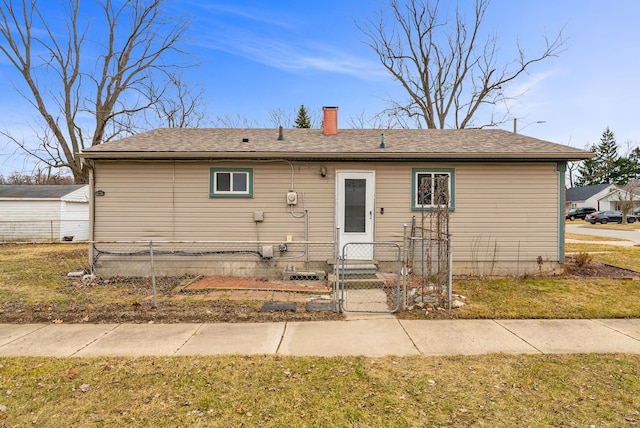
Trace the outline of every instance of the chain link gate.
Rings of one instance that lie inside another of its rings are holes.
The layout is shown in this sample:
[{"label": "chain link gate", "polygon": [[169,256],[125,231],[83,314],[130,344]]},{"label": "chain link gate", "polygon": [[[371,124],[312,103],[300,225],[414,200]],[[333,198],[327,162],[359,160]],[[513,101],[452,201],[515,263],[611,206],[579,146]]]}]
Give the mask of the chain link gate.
[{"label": "chain link gate", "polygon": [[401,300],[401,285],[402,281],[401,270],[401,249],[398,244],[390,242],[371,242],[367,243],[348,243],[344,245],[337,272],[339,285],[337,299],[340,311],[351,312],[386,313],[393,313],[399,309]]}]

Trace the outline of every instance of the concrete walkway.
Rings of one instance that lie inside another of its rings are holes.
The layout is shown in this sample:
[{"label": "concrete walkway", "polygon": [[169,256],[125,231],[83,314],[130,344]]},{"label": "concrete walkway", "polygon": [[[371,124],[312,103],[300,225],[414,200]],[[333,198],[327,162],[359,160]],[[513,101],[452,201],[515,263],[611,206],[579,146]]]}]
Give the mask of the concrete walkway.
[{"label": "concrete walkway", "polygon": [[640,319],[545,320],[399,320],[390,315],[352,315],[345,321],[194,324],[0,324],[0,356],[50,356],[54,357],[219,355],[228,354],[274,354],[300,356],[349,356],[422,355],[427,356],[450,355],[472,355],[492,353],[523,354],[608,353],[640,354]]}]

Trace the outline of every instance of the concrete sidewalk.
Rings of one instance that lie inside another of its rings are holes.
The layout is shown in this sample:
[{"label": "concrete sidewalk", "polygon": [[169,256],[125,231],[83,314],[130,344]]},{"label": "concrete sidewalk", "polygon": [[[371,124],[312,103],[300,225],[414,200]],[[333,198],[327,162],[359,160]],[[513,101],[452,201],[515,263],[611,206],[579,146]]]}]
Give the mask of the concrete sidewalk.
[{"label": "concrete sidewalk", "polygon": [[169,356],[243,354],[274,354],[300,356],[348,356],[423,355],[427,356],[448,355],[471,355],[493,353],[524,354],[601,353],[625,353],[640,354],[640,319],[572,320],[401,320],[388,316],[365,316],[344,321],[207,324],[0,324],[0,356],[46,356],[61,357],[124,356]]}]

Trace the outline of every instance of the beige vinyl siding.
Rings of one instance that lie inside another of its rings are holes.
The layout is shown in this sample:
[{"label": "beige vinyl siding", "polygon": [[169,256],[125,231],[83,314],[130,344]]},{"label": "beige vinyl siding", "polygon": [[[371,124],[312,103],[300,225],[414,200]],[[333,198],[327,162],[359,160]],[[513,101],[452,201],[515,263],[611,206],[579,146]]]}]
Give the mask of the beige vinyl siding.
[{"label": "beige vinyl siding", "polygon": [[[382,241],[389,240],[402,240],[402,224],[410,226],[413,215],[419,225],[423,212],[411,210],[411,167],[430,168],[446,167],[455,169],[455,211],[450,211],[450,228],[454,249],[454,261],[467,261],[493,258],[493,253],[496,248],[502,260],[516,261],[521,260],[533,261],[539,256],[557,261],[558,245],[558,176],[555,163],[534,164],[530,163],[464,163],[440,164],[418,163],[401,164],[395,163],[388,164],[380,163],[376,167],[376,240]],[[384,214],[379,213],[384,207]]]},{"label": "beige vinyl siding", "polygon": [[[95,236],[96,240],[233,240],[253,241],[257,240],[285,242],[288,234],[296,241],[304,240],[304,219],[293,217],[302,215],[305,208],[309,211],[310,241],[332,241],[334,234],[334,188],[333,173],[324,178],[320,176],[320,165],[301,163],[293,164],[293,190],[291,165],[285,161],[267,162],[153,162],[101,162],[96,170],[95,187],[106,192],[104,197],[96,197]],[[254,198],[209,198],[210,167],[228,167],[254,168]],[[299,192],[299,202],[292,215],[285,199],[289,189]],[[264,222],[255,224],[253,217],[255,210],[264,211]]]},{"label": "beige vinyl siding", "polygon": [[[538,256],[550,261],[558,261],[558,222],[559,178],[555,163],[519,163],[333,162],[248,161],[226,162],[187,161],[145,162],[96,161],[95,190],[104,190],[105,196],[95,198],[95,240],[260,241],[284,243],[290,235],[295,242],[305,240],[305,220],[292,215],[286,201],[286,193],[291,190],[298,192],[299,202],[293,209],[297,216],[308,210],[309,241],[333,242],[335,234],[335,179],[337,170],[375,171],[375,240],[402,243],[404,223],[410,228],[413,216],[419,224],[423,212],[411,210],[411,168],[452,168],[455,176],[455,211],[450,212],[450,231],[453,237],[454,263],[463,266],[496,258],[512,266],[535,265]],[[239,168],[253,168],[254,189],[253,198],[209,198],[210,167]],[[264,222],[254,223],[253,213],[257,210],[264,211]],[[326,178],[320,175],[321,166],[327,168]]]},{"label": "beige vinyl siding", "polygon": [[457,168],[456,185],[456,211],[452,218],[452,233],[454,237],[456,259],[468,261],[477,258],[494,258],[493,252],[497,251],[501,261],[531,261],[539,256],[553,261],[558,259],[559,176],[554,163],[538,164],[517,163],[513,164],[494,163],[496,164],[472,164]]}]

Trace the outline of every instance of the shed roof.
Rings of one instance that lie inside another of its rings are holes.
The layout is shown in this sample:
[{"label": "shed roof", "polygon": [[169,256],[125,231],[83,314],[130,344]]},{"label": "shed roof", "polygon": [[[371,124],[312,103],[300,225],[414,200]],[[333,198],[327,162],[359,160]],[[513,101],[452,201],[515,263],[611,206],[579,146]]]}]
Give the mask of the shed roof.
[{"label": "shed roof", "polygon": [[320,129],[285,129],[280,141],[278,129],[190,128],[158,129],[85,149],[80,156],[87,159],[196,159],[219,158],[277,158],[300,159],[366,159],[373,160],[406,159],[515,160],[577,160],[592,157],[592,152],[546,141],[502,130],[468,129],[443,130],[391,129],[356,129],[340,130],[338,135],[325,136]]},{"label": "shed roof", "polygon": [[43,199],[59,199],[88,185],[0,185],[0,198]]}]

